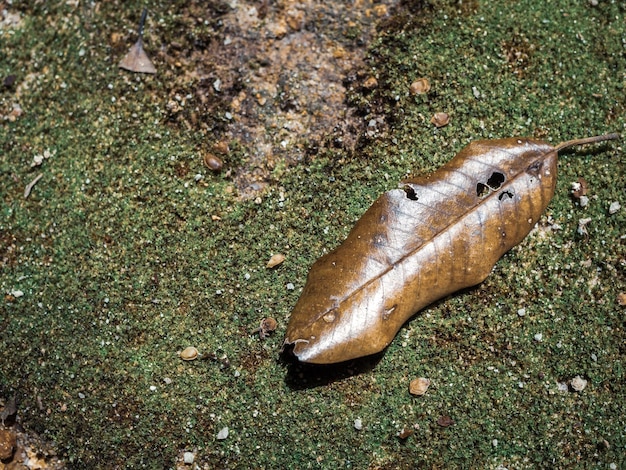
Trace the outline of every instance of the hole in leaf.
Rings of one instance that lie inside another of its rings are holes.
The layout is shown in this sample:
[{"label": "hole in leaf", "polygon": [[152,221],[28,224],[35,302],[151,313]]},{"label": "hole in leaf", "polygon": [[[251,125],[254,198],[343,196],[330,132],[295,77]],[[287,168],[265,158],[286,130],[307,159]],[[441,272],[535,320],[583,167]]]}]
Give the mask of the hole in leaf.
[{"label": "hole in leaf", "polygon": [[479,182],[476,187],[476,192],[477,196],[481,198],[486,196],[489,192],[489,188],[488,186],[484,184]]},{"label": "hole in leaf", "polygon": [[407,185],[405,185],[404,188],[403,188],[406,194],[406,197],[411,200],[416,201],[418,200],[418,196],[417,196],[415,191],[411,186]]},{"label": "hole in leaf", "polygon": [[503,191],[498,197],[499,200],[504,200],[502,199],[508,198],[512,199],[514,195],[512,191],[508,191],[507,189],[507,191]]},{"label": "hole in leaf", "polygon": [[488,178],[487,184],[490,188],[495,190],[499,188],[505,180],[505,175],[499,172],[494,172],[489,179]]}]

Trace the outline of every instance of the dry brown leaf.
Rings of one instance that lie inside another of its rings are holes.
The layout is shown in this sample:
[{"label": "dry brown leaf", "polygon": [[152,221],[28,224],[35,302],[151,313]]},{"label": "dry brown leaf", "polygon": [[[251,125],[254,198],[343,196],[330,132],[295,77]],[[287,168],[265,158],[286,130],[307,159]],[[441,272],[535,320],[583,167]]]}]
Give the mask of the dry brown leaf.
[{"label": "dry brown leaf", "polygon": [[143,42],[140,38],[131,48],[124,58],[119,62],[119,67],[126,70],[138,73],[156,74],[156,69],[150,60],[143,48]]},{"label": "dry brown leaf", "polygon": [[156,69],[147,55],[143,47],[143,28],[147,14],[147,10],[144,9],[140,21],[138,31],[138,39],[123,59],[119,62],[119,67],[126,70],[138,73],[156,74]]},{"label": "dry brown leaf", "polygon": [[450,416],[444,415],[440,417],[439,417],[437,421],[437,425],[444,427],[448,427],[454,424],[454,421]]},{"label": "dry brown leaf", "polygon": [[545,142],[523,138],[478,141],[470,144],[448,163],[428,177],[419,177],[405,181],[403,189],[389,191],[380,196],[356,224],[343,244],[317,261],[312,267],[302,294],[293,311],[287,329],[285,344],[293,346],[293,352],[300,361],[314,363],[335,363],[380,352],[392,341],[396,333],[409,318],[427,305],[456,291],[482,282],[502,255],[522,240],[533,228],[553,196],[555,189],[558,152],[566,147],[619,138],[616,134],[569,141],[553,147]]}]

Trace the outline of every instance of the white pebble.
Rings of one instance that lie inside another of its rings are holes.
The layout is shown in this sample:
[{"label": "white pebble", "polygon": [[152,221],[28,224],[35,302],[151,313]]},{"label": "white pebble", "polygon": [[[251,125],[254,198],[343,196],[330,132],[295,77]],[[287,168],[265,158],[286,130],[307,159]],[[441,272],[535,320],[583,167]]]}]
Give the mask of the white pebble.
[{"label": "white pebble", "polygon": [[543,338],[543,337],[542,333],[538,333],[534,335],[534,340],[538,342],[541,342]]},{"label": "white pebble", "polygon": [[292,283],[288,283],[286,286],[287,290],[294,290],[295,288],[294,284]]},{"label": "white pebble", "polygon": [[149,387],[150,391],[154,391],[153,392],[157,390],[157,387],[153,385],[152,385]]},{"label": "white pebble", "polygon": [[359,418],[358,418],[354,420],[354,428],[359,431],[362,430],[362,420]]},{"label": "white pebble", "polygon": [[194,460],[194,456],[193,452],[184,452],[183,457],[184,464],[193,464]]},{"label": "white pebble", "polygon": [[581,208],[583,208],[587,206],[589,202],[589,198],[588,197],[583,195],[579,199],[579,204]]},{"label": "white pebble", "polygon": [[610,215],[617,213],[621,208],[621,206],[619,202],[617,201],[615,201],[610,204],[608,211]]},{"label": "white pebble", "polygon": [[521,317],[525,316],[526,312],[526,310],[525,308],[521,308],[517,310],[517,315]]},{"label": "white pebble", "polygon": [[493,439],[492,441],[492,445],[493,447],[497,447],[498,445],[498,441],[497,439]]},{"label": "white pebble", "polygon": [[588,235],[587,226],[592,220],[591,218],[582,218],[584,219],[579,219],[578,223],[577,232],[578,234],[583,236]]},{"label": "white pebble", "polygon": [[557,389],[561,392],[566,392],[568,391],[568,387],[567,383],[563,382],[557,382]]},{"label": "white pebble", "polygon": [[228,437],[229,433],[229,431],[228,427],[224,427],[218,432],[217,437],[217,439],[220,440],[224,440]]},{"label": "white pebble", "polygon": [[20,297],[24,296],[24,292],[20,290],[12,290],[9,294],[16,298],[20,298]]},{"label": "white pebble", "polygon": [[588,381],[579,376],[576,376],[571,382],[571,386],[573,390],[579,392],[583,391],[586,388]]}]

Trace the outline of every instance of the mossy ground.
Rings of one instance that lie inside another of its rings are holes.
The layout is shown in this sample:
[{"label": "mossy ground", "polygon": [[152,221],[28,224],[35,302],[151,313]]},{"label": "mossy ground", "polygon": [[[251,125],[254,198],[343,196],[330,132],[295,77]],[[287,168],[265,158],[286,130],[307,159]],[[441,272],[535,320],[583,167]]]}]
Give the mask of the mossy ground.
[{"label": "mossy ground", "polygon": [[[618,1],[537,0],[474,2],[464,12],[433,0],[429,9],[405,2],[406,11],[382,22],[368,61],[379,87],[371,93],[354,91],[349,101],[364,113],[385,117],[386,129],[356,152],[326,149],[300,165],[279,166],[259,201],[240,200],[227,174],[213,175],[202,164],[202,133],[167,124],[159,96],[167,86],[157,77],[132,76],[118,70],[106,37],[131,25],[142,2],[104,2],[95,9],[75,2],[14,2],[8,10],[21,12],[21,24],[1,30],[0,78],[16,75],[16,84],[0,90],[4,116],[17,101],[25,112],[15,120],[0,122],[0,240],[2,305],[0,319],[0,395],[18,395],[21,423],[54,442],[70,468],[173,468],[182,450],[195,451],[197,464],[210,468],[449,468],[624,467],[626,442],[624,347],[624,310],[616,301],[625,284],[626,166],[622,142],[562,152],[557,193],[537,231],[504,257],[484,284],[428,307],[405,326],[374,367],[328,381],[328,371],[288,366],[277,358],[287,321],[314,259],[337,245],[371,202],[405,175],[431,172],[473,139],[533,135],[553,142],[626,130],[625,3]],[[158,1],[149,11],[165,31],[177,31],[177,5]],[[570,197],[568,186],[580,176],[589,181],[590,205],[582,210]],[[263,342],[249,333],[265,315],[279,320],[279,330]],[[434,383],[423,398],[408,395],[408,382],[421,375]],[[581,375],[590,382],[581,393],[558,391],[557,384]],[[424,75],[433,85],[428,96],[409,96],[409,83]],[[176,351],[194,345],[210,359],[182,363]],[[437,110],[450,113],[451,124],[437,131],[428,121]],[[235,144],[226,166],[245,166],[247,150]],[[266,270],[264,263],[277,251],[288,257],[278,269]],[[48,149],[54,154],[39,167],[30,168],[34,156]],[[591,217],[587,237],[577,235],[578,219]],[[40,172],[44,175],[26,200],[24,186]],[[396,435],[405,426],[416,431],[403,442]],[[455,423],[445,428],[435,422],[445,414]],[[607,214],[613,200],[624,206],[617,214]],[[226,441],[215,436],[224,425],[231,430]],[[364,423],[360,432],[352,425],[357,417]]]}]

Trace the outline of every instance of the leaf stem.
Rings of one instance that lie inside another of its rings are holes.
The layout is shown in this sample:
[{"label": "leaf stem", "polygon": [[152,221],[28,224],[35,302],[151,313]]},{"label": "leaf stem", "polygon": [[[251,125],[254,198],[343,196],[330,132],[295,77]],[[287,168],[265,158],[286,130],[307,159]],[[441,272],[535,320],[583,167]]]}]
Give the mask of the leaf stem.
[{"label": "leaf stem", "polygon": [[621,135],[615,133],[608,134],[579,139],[575,139],[563,142],[554,147],[557,152],[558,152],[566,148],[573,146],[595,143],[611,140],[619,139]]},{"label": "leaf stem", "polygon": [[138,29],[138,35],[139,39],[142,39],[144,26],[147,15],[147,8],[144,8],[144,9],[141,16]]}]

